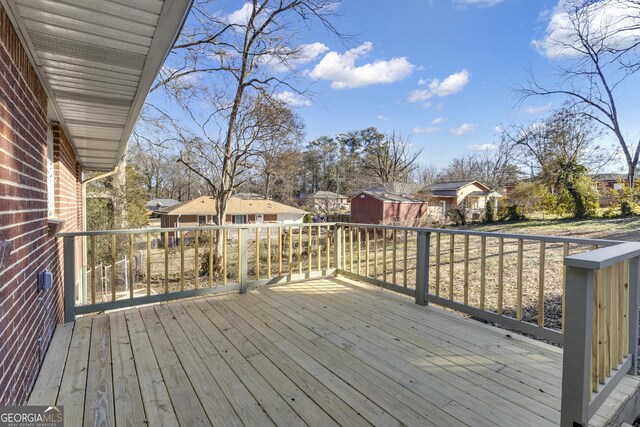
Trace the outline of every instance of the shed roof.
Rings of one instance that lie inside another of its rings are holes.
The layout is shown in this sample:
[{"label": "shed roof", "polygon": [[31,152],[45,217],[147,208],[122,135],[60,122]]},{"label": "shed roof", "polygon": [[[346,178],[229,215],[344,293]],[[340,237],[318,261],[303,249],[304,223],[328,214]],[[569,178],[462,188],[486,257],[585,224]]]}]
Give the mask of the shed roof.
[{"label": "shed roof", "polygon": [[[236,197],[231,197],[228,202],[227,209],[227,214],[232,215],[267,214],[297,214],[304,215],[306,211],[290,206],[267,199],[244,199]],[[202,196],[195,199],[161,210],[160,213],[168,215],[217,215],[214,197]]]},{"label": "shed roof", "polygon": [[10,19],[48,95],[50,119],[61,123],[84,170],[113,170],[125,152],[128,140],[152,84],[157,74],[180,31],[193,0],[151,0],[121,1],[114,0],[84,1],[0,0]]}]

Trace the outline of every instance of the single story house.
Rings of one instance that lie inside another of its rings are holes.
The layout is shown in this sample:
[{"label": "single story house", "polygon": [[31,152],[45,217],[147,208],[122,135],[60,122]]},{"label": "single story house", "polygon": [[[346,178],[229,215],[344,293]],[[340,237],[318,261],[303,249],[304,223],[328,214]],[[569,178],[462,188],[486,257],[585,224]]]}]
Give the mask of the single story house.
[{"label": "single story house", "polygon": [[605,173],[603,174],[597,174],[591,175],[591,178],[599,195],[599,204],[602,206],[610,206],[614,201],[616,193],[620,192],[628,181],[628,174]]},{"label": "single story house", "polygon": [[341,194],[329,191],[318,191],[314,193],[302,193],[298,198],[300,205],[310,208],[315,212],[324,214],[337,212],[349,209],[349,197]]},{"label": "single story house", "polygon": [[350,201],[351,207],[351,222],[356,223],[373,224],[401,225],[406,226],[418,226],[423,224],[426,218],[428,204],[411,194],[403,194],[390,191],[392,185],[382,185],[362,191],[353,196]]},{"label": "single story house", "polygon": [[491,190],[487,185],[475,180],[472,181],[440,182],[426,187],[419,192],[426,197],[429,206],[428,211],[429,221],[436,221],[441,222],[446,220],[451,209],[458,209],[465,213],[467,219],[474,220],[480,220],[484,214],[487,202],[494,199],[494,209],[497,208],[498,201],[503,195]]},{"label": "single story house", "polygon": [[[233,196],[228,201],[225,224],[255,224],[266,223],[297,224],[302,223],[307,212],[303,210],[267,199],[244,199]],[[210,196],[202,196],[195,199],[181,203],[159,211],[161,218],[161,228],[185,227],[203,225],[213,225],[219,223],[218,220],[215,199]]]},{"label": "single story house", "polygon": [[152,212],[156,212],[169,207],[176,205],[180,203],[180,201],[173,199],[167,199],[159,198],[157,199],[153,199],[146,203],[145,206],[148,210]]}]

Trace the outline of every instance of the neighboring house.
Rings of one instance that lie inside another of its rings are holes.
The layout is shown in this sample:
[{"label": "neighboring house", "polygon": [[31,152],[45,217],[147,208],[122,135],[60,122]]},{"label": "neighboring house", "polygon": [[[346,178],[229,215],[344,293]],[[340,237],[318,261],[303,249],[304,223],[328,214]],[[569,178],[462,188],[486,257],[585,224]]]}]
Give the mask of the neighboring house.
[{"label": "neighboring house", "polygon": [[602,206],[610,206],[614,201],[616,193],[622,190],[628,180],[628,174],[621,174],[607,173],[605,174],[597,174],[591,175],[591,178],[599,195],[599,204]]},{"label": "neighboring house", "polygon": [[[267,199],[243,199],[233,196],[228,201],[225,224],[253,224],[268,223],[295,224],[302,223],[307,212],[303,210]],[[216,209],[215,198],[208,196],[202,196],[195,199],[178,204],[160,211],[161,221],[161,227],[166,228],[212,225],[219,223]]]},{"label": "neighboring house", "polygon": [[172,199],[153,199],[148,202],[145,205],[148,210],[152,212],[156,212],[169,207],[176,205],[180,203],[178,200]]},{"label": "neighboring house", "polygon": [[407,226],[418,226],[423,224],[426,218],[428,204],[413,195],[393,192],[390,189],[399,187],[392,185],[373,187],[358,193],[351,198],[351,222],[355,223],[372,224],[391,224]]},{"label": "neighboring house", "polygon": [[429,205],[428,212],[429,222],[445,222],[449,219],[454,219],[446,217],[450,214],[452,209],[457,209],[464,213],[467,220],[479,220],[483,217],[486,205],[489,200],[494,200],[494,209],[497,209],[498,200],[503,196],[498,193],[493,191],[487,186],[477,181],[458,181],[456,182],[445,182],[435,183],[422,189],[420,193],[426,196]]},{"label": "neighboring house", "polygon": [[250,199],[255,200],[263,199],[265,198],[261,195],[257,193],[247,192],[241,192],[233,194],[233,197],[236,197],[241,199],[250,200]]},{"label": "neighboring house", "polygon": [[349,209],[349,197],[334,192],[326,191],[318,191],[315,193],[302,193],[298,199],[301,206],[307,207],[317,213],[322,214],[326,214],[335,213]]},{"label": "neighboring house", "polygon": [[[77,296],[81,292],[82,238],[75,239],[75,260],[68,260],[66,272],[63,260],[63,239],[55,237],[56,231],[71,232],[82,231],[82,216],[83,173],[89,171],[111,171],[120,161],[149,90],[165,58],[175,41],[191,4],[188,0],[155,0],[151,2],[100,1],[44,2],[0,1],[0,200],[0,272],[0,405],[26,405],[56,325],[63,321],[63,277],[75,272]],[[38,291],[38,274],[46,271],[52,274],[52,287],[47,290]],[[117,17],[126,17],[127,25],[116,24]]]}]

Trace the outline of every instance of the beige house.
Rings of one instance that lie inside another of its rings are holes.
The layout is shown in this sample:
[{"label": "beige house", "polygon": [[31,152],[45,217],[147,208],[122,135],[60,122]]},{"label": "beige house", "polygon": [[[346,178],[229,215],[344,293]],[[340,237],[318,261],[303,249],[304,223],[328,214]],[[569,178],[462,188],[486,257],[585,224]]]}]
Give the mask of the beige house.
[{"label": "beige house", "polygon": [[[225,224],[252,224],[269,223],[292,224],[302,223],[306,212],[300,209],[267,199],[247,199],[236,197],[231,197],[228,202]],[[159,211],[161,218],[161,227],[165,228],[213,225],[219,223],[214,198],[209,196],[202,196],[195,199],[172,206]]]},{"label": "beige house", "polygon": [[473,181],[442,182],[433,184],[421,190],[420,193],[427,197],[428,206],[428,220],[432,222],[445,222],[452,219],[450,216],[452,210],[457,209],[464,213],[467,220],[481,220],[484,214],[487,202],[493,200],[495,210],[502,195],[492,190],[486,185],[474,180]]},{"label": "beige house", "polygon": [[298,199],[301,206],[305,206],[313,210],[314,212],[323,214],[334,213],[347,210],[348,212],[350,202],[349,197],[338,193],[327,191],[318,191],[314,193],[302,193]]}]

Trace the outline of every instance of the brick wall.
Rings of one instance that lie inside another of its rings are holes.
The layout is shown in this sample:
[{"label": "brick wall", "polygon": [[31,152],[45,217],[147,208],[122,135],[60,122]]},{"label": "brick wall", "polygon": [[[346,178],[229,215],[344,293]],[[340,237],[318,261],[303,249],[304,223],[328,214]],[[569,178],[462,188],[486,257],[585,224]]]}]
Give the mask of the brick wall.
[{"label": "brick wall", "polygon": [[[8,264],[0,268],[0,405],[25,403],[32,387],[56,323],[62,321],[61,243],[48,236],[47,209],[46,146],[47,134],[46,95],[6,14],[0,6],[0,240],[12,242],[13,247]],[[56,132],[56,167],[57,215],[66,221],[65,230],[77,229],[79,216],[79,183],[80,173],[69,145],[60,129],[54,125]],[[54,286],[51,291],[37,293],[37,273],[46,269],[54,273]]]}]

